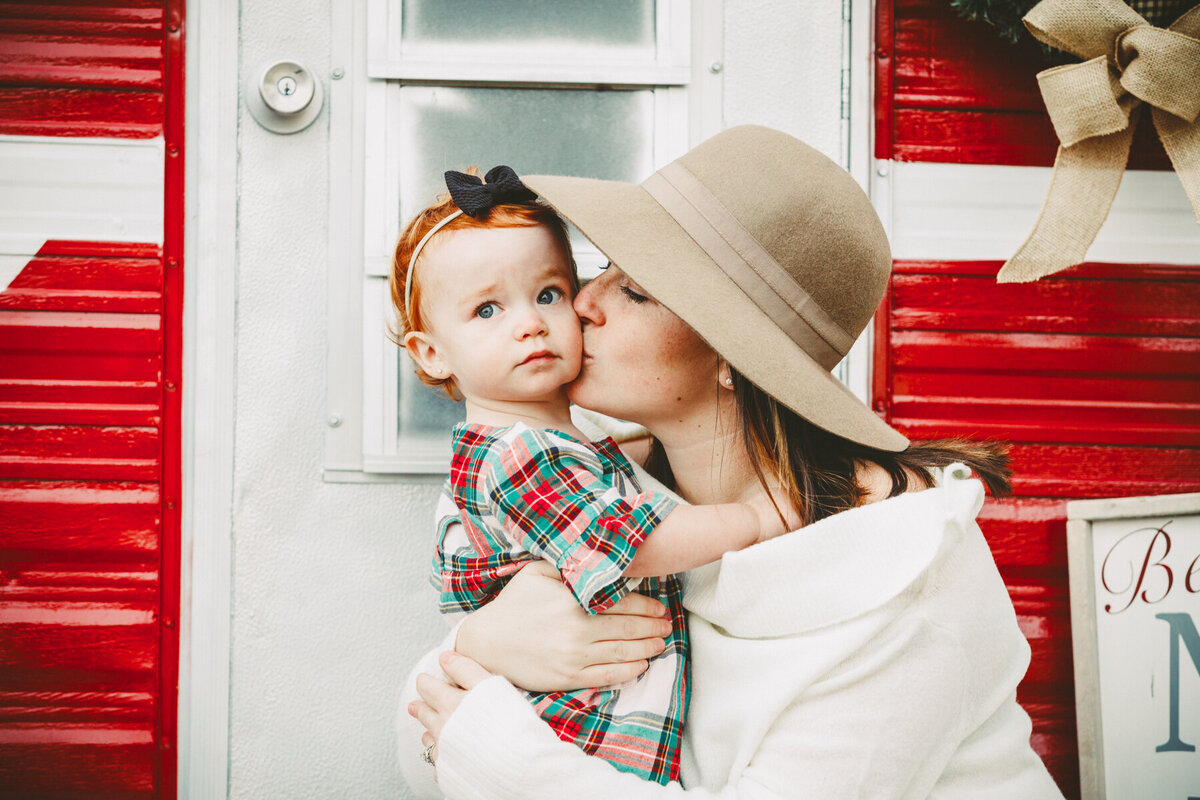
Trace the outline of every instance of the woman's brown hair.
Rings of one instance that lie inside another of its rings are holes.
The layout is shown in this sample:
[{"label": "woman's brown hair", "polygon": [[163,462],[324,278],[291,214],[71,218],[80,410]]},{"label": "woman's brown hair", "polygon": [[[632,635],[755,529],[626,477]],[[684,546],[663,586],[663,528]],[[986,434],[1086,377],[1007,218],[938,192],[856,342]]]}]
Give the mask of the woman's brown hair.
[{"label": "woman's brown hair", "polygon": [[[872,462],[885,470],[891,481],[890,498],[907,491],[914,476],[924,489],[933,486],[933,469],[960,462],[973,469],[994,496],[1011,492],[1009,461],[1006,444],[955,439],[915,442],[902,452],[890,452],[858,444],[813,425],[771,397],[731,368],[740,428],[752,466],[760,483],[767,488],[767,475],[778,479],[805,526],[861,504],[867,491],[855,479],[860,466]],[[654,439],[646,463],[647,470],[670,487],[676,488],[662,445]]]},{"label": "woman's brown hair", "polygon": [[[572,289],[578,292],[578,279],[566,224],[552,208],[541,203],[507,203],[494,206],[478,218],[463,214],[445,225],[422,250],[410,276],[408,268],[413,252],[427,232],[448,216],[459,210],[449,195],[438,196],[437,202],[417,214],[400,232],[389,273],[389,287],[395,318],[388,326],[388,337],[402,348],[405,333],[428,330],[422,309],[421,282],[416,279],[418,268],[425,260],[425,253],[433,242],[448,233],[466,229],[546,226],[562,249],[568,262]],[[431,386],[441,386],[452,399],[460,401],[461,397],[452,377],[442,378],[432,377],[418,366],[413,369],[422,382]],[[405,305],[405,283],[410,279],[414,282],[410,290],[411,319]],[[470,167],[467,174],[478,175],[477,167]]]}]

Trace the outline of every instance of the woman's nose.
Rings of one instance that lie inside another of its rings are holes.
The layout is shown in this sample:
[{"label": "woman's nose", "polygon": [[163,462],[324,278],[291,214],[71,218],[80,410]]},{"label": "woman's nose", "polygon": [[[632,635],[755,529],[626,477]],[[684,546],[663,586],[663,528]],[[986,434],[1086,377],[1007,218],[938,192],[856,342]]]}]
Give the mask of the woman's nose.
[{"label": "woman's nose", "polygon": [[573,302],[573,307],[582,324],[587,325],[602,325],[604,320],[603,313],[601,309],[600,296],[604,289],[605,273],[601,275],[591,281],[578,292]]}]

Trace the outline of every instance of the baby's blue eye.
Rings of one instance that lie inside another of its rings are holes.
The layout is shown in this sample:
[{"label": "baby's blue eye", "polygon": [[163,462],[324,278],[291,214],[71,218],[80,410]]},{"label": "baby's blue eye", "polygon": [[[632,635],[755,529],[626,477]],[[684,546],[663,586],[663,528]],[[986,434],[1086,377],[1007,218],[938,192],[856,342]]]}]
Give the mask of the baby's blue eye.
[{"label": "baby's blue eye", "polygon": [[495,314],[496,310],[495,304],[488,302],[480,305],[475,311],[475,315],[480,318],[486,319],[490,318]]},{"label": "baby's blue eye", "polygon": [[552,304],[563,297],[563,292],[557,288],[546,288],[541,291],[537,298],[537,303],[547,305]]}]

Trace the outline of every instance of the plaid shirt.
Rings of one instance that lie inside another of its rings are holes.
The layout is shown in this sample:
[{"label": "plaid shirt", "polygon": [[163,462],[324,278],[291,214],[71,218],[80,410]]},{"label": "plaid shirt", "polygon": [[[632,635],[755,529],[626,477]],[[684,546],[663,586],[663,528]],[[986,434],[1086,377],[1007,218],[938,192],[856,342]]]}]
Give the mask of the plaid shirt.
[{"label": "plaid shirt", "polygon": [[680,582],[673,576],[632,580],[622,576],[643,540],[675,506],[675,501],[659,493],[642,493],[630,465],[610,438],[587,443],[556,431],[533,429],[519,423],[509,427],[461,424],[456,427],[451,469],[439,506],[439,543],[433,566],[443,613],[471,611],[489,602],[515,572],[534,559],[547,559],[557,567],[581,606],[593,613],[607,609],[634,588],[665,603],[671,614],[672,630],[663,653],[651,659],[649,669],[639,678],[617,687],[569,692],[527,693],[535,708],[561,738],[613,763],[619,769],[662,783],[679,779],[679,746],[688,700],[687,643]]}]

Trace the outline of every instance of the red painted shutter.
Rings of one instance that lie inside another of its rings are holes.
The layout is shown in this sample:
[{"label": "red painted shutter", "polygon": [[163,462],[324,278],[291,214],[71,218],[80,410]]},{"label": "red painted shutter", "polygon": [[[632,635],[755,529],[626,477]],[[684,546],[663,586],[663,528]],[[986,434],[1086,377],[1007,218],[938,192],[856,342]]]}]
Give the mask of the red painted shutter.
[{"label": "red painted shutter", "polygon": [[[873,401],[878,412],[913,439],[962,435],[1012,442],[1015,497],[986,503],[980,520],[1013,599],[1020,623],[1033,648],[1033,662],[1018,695],[1034,722],[1033,744],[1068,797],[1079,797],[1079,786],[1065,542],[1065,502],[1070,499],[1200,491],[1200,266],[1086,265],[1029,285],[996,285],[999,262],[903,262],[895,263],[888,297],[876,318]],[[1037,45],[1009,46],[984,25],[957,19],[947,0],[883,0],[878,6],[876,157],[904,161],[1051,166],[1057,145],[1033,77],[1046,63]],[[1165,157],[1146,124],[1139,132],[1130,166],[1147,170],[1166,167]]]},{"label": "red painted shutter", "polygon": [[150,138],[162,134],[164,115],[164,3],[160,0],[98,0],[94,2],[64,0],[51,4],[34,2],[0,3],[0,134]]},{"label": "red painted shutter", "polygon": [[165,215],[162,244],[49,241],[0,297],[0,798],[175,798],[179,582],[180,400],[182,313],[183,129],[182,2],[63,1],[55,4],[0,3],[0,135],[165,138]]}]

